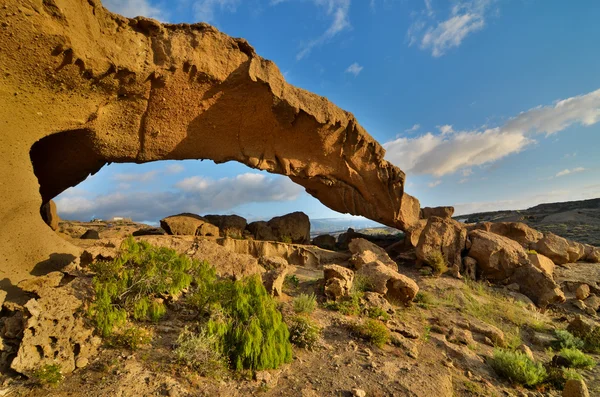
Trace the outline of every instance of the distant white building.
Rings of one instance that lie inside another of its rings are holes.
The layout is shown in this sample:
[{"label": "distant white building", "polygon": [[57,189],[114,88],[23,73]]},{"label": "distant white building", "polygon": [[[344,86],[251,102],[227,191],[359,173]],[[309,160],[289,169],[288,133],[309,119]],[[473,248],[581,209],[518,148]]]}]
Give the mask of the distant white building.
[{"label": "distant white building", "polygon": [[115,222],[132,222],[131,218],[118,217],[116,216],[112,218],[108,221]]}]

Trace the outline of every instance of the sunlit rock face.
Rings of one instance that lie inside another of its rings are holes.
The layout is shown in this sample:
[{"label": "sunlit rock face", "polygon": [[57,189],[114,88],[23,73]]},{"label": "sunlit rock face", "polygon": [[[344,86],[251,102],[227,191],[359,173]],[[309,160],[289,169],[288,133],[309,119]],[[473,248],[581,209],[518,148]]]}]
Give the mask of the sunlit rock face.
[{"label": "sunlit rock face", "polygon": [[275,64],[260,57],[245,40],[232,38],[205,24],[162,24],[145,18],[129,19],[109,12],[96,0],[9,0],[0,19],[3,27],[0,31],[0,119],[3,123],[0,138],[0,217],[2,224],[0,231],[0,268],[8,278],[17,280],[27,274],[36,263],[50,258],[55,261],[66,260],[78,251],[56,237],[40,218],[40,206],[68,188],[77,184],[109,162],[144,162],[167,159],[211,159],[218,163],[235,160],[254,168],[288,176],[327,206],[339,212],[364,216],[378,222],[404,230],[410,229],[419,217],[419,202],[404,193],[404,172],[382,159],[385,151],[357,122],[353,115],[337,107],[325,98],[287,84]]}]

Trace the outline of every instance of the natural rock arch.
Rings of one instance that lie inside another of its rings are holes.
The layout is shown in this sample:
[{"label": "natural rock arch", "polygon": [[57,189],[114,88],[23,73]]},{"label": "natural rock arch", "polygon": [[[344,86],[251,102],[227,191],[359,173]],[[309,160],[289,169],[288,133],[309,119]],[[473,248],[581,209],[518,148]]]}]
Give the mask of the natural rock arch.
[{"label": "natural rock arch", "polygon": [[254,168],[288,176],[327,206],[338,211],[362,216],[407,231],[419,217],[419,202],[404,192],[404,172],[383,159],[385,151],[356,121],[353,115],[340,109],[324,98],[287,84],[275,64],[260,57],[245,40],[232,38],[205,24],[163,24],[144,18],[128,19],[109,12],[96,0],[11,0],[6,13],[7,28],[0,30],[0,65],[2,82],[0,115],[3,131],[0,135],[0,179],[4,182],[0,188],[0,253],[0,270],[13,281],[27,276],[33,265],[55,253],[75,254],[77,250],[54,235],[43,223],[39,215],[40,205],[99,170],[107,162],[144,162],[168,159],[211,159],[218,163],[235,160]]}]

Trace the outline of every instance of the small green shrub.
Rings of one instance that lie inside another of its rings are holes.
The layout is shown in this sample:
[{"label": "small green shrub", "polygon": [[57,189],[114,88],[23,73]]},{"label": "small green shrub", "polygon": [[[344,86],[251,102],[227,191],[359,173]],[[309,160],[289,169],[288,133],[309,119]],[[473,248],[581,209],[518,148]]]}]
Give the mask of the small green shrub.
[{"label": "small green shrub", "polygon": [[61,367],[57,364],[51,364],[43,366],[34,372],[33,377],[38,384],[45,385],[56,386],[60,384],[64,378],[62,374]]},{"label": "small green shrub", "polygon": [[370,291],[374,288],[373,287],[371,280],[363,275],[357,274],[359,275],[355,275],[352,285],[351,292],[351,294],[361,294],[365,292]]},{"label": "small green shrub", "polygon": [[520,352],[501,349],[496,349],[491,363],[494,370],[500,375],[512,381],[528,387],[532,387],[545,381],[548,375],[545,368],[540,363],[536,363],[524,354]]},{"label": "small green shrub", "polygon": [[293,244],[291,243],[293,242],[291,237],[286,235],[281,237],[281,242],[289,244]]},{"label": "small green shrub", "polygon": [[288,285],[293,288],[297,288],[299,285],[299,278],[295,275],[287,275],[285,278],[284,283]]},{"label": "small green shrub", "polygon": [[591,357],[585,354],[579,350],[575,348],[564,348],[560,351],[559,355],[563,358],[569,363],[568,367],[572,368],[576,368],[589,369],[593,368],[596,364],[595,360]]},{"label": "small green shrub", "polygon": [[585,342],[580,338],[575,336],[566,330],[560,330],[556,329],[555,332],[555,339],[552,343],[553,348],[557,350],[566,349],[583,349]]},{"label": "small green shrub", "polygon": [[371,343],[376,346],[381,347],[390,341],[390,333],[387,327],[380,321],[371,319],[368,319],[354,327],[359,336],[363,338]]},{"label": "small green shrub", "polygon": [[366,313],[369,318],[376,319],[380,319],[386,321],[390,318],[389,314],[379,307],[371,307],[367,309]]},{"label": "small green shrub", "polygon": [[304,313],[309,314],[313,312],[316,307],[316,297],[314,293],[311,293],[310,295],[302,293],[294,299],[293,304],[294,311],[297,313]]},{"label": "small green shrub", "polygon": [[425,309],[429,309],[432,306],[436,304],[436,300],[434,296],[428,292],[424,291],[419,291],[416,295],[414,301],[417,305],[418,306]]},{"label": "small green shrub", "polygon": [[152,334],[149,330],[130,324],[127,325],[127,326],[120,330],[113,332],[109,339],[109,345],[123,346],[133,350],[137,350],[141,347],[150,343],[152,339]]},{"label": "small green shrub", "polygon": [[210,377],[219,377],[226,372],[228,365],[226,357],[218,350],[217,341],[217,337],[208,335],[204,332],[195,333],[191,331],[186,327],[178,337],[174,353],[178,361],[198,372],[200,375]]},{"label": "small green shrub", "polygon": [[561,390],[563,389],[567,381],[571,379],[578,380],[583,380],[582,376],[575,370],[570,368],[557,367],[553,367],[549,366],[547,369],[548,376],[546,382],[551,385],[555,388]]},{"label": "small green shrub", "polygon": [[527,252],[527,254],[538,254],[538,252],[537,251],[533,249],[529,249]]},{"label": "small green shrub", "polygon": [[296,316],[291,321],[289,326],[290,340],[296,346],[310,350],[314,350],[318,345],[321,333],[320,327],[307,317],[303,316]]},{"label": "small green shrub", "polygon": [[355,316],[359,315],[361,311],[360,302],[362,295],[361,293],[354,293],[348,296],[341,297],[338,301],[330,302],[325,303],[324,307],[331,310],[339,311],[342,315]]},{"label": "small green shrub", "polygon": [[433,274],[438,276],[447,272],[448,268],[446,264],[446,261],[443,255],[440,251],[432,251],[427,257],[426,262],[433,270]]}]

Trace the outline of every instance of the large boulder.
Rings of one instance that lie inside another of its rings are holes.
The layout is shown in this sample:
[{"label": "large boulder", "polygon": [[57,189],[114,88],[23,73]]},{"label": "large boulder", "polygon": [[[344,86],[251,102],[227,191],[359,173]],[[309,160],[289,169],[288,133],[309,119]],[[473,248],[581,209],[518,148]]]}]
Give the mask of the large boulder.
[{"label": "large boulder", "polygon": [[531,262],[534,266],[538,268],[551,277],[553,277],[555,265],[553,261],[543,255],[535,253],[528,253],[528,257]]},{"label": "large boulder", "polygon": [[276,238],[271,228],[266,221],[255,221],[247,225],[247,229],[251,234],[253,238],[257,240],[268,241],[276,241]]},{"label": "large boulder", "polygon": [[519,284],[519,291],[528,297],[539,306],[543,308],[551,304],[561,303],[565,301],[565,297],[561,289],[547,273],[530,263],[528,263],[515,269],[509,281]]},{"label": "large boulder", "polygon": [[584,255],[583,259],[585,262],[594,263],[600,263],[600,248],[589,245],[585,244],[587,245],[584,245]]},{"label": "large boulder", "polygon": [[97,230],[93,229],[89,229],[85,231],[83,235],[81,235],[80,239],[92,240],[96,240],[100,238],[99,233]]},{"label": "large boulder", "polygon": [[428,221],[424,219],[421,219],[411,226],[405,233],[405,247],[409,248],[412,247],[417,247],[420,237],[423,231],[426,226]]},{"label": "large boulder", "polygon": [[98,1],[76,0],[44,1],[6,0],[0,29],[2,84],[0,94],[2,129],[0,151],[0,196],[4,205],[0,207],[0,251],[6,256],[2,262],[3,276],[15,282],[27,275],[35,265],[57,252],[69,255],[54,256],[52,260],[62,263],[79,250],[46,227],[39,214],[40,206],[112,162],[144,163],[161,160],[207,159],[217,162],[238,161],[252,168],[287,176],[327,206],[339,212],[360,215],[395,228],[406,229],[419,215],[419,201],[404,192],[405,173],[384,159],[385,150],[358,122],[352,114],[339,108],[323,97],[290,85],[273,62],[261,57],[245,39],[230,37],[207,24],[165,24],[143,17],[129,19],[110,12]]},{"label": "large boulder", "polygon": [[542,233],[521,222],[481,222],[472,227],[476,229],[488,231],[511,239],[522,245],[525,249],[529,249],[543,237]]},{"label": "large boulder", "polygon": [[443,218],[451,218],[454,213],[454,207],[448,206],[442,206],[440,207],[425,207],[421,209],[421,215],[420,213],[422,219],[428,219],[433,216]]},{"label": "large boulder", "polygon": [[348,250],[350,242],[354,239],[357,238],[362,238],[366,236],[362,234],[357,232],[352,228],[348,228],[346,232],[342,233],[338,236],[337,243],[337,247],[341,250]]},{"label": "large boulder", "polygon": [[354,238],[349,244],[349,251],[353,254],[349,262],[358,270],[367,263],[378,261],[390,268],[397,271],[398,267],[397,263],[391,259],[385,250],[373,243],[362,238]]},{"label": "large boulder", "polygon": [[161,228],[168,234],[173,235],[207,236],[219,237],[219,228],[209,222],[204,218],[198,215],[189,213],[182,213],[182,214],[170,216],[165,218],[160,221]]},{"label": "large boulder", "polygon": [[242,238],[246,229],[247,223],[246,219],[240,216],[236,215],[205,215],[204,218],[209,222],[214,225],[218,227],[220,231],[220,235],[225,237]]},{"label": "large boulder", "polygon": [[336,247],[336,238],[328,234],[323,234],[325,235],[320,235],[314,238],[312,242],[312,244],[320,248],[330,250],[334,250]]},{"label": "large boulder", "polygon": [[295,243],[298,244],[310,244],[310,222],[308,216],[302,212],[295,212],[281,216],[272,218],[271,220],[267,222],[268,226],[272,229],[273,233],[278,241]]},{"label": "large boulder", "polygon": [[419,290],[419,288],[415,281],[408,277],[397,272],[379,261],[376,261],[363,265],[355,274],[364,278],[370,291],[379,293],[385,296],[388,301],[399,304],[405,304],[413,300]]},{"label": "large boulder", "polygon": [[518,267],[530,264],[527,253],[521,245],[515,241],[503,236],[490,232],[482,230],[474,230],[469,233],[469,237],[472,243],[468,255],[477,261],[477,268],[483,277],[492,280],[503,280],[511,276]]},{"label": "large boulder", "polygon": [[51,229],[55,231],[58,229],[60,220],[59,215],[58,217],[56,206],[53,200],[50,200],[42,206],[40,211],[42,218]]},{"label": "large boulder", "polygon": [[435,253],[441,253],[446,261],[450,269],[452,269],[454,274],[458,275],[462,265],[462,254],[466,247],[467,231],[462,224],[450,218],[444,218],[432,216],[428,219],[427,224],[421,233],[416,250],[417,257],[420,262],[428,263],[430,257]]},{"label": "large boulder", "polygon": [[585,255],[585,248],[582,244],[570,241],[564,238],[551,233],[546,233],[532,248],[543,255],[551,259],[554,263],[559,265],[576,262]]},{"label": "large boulder", "polygon": [[323,266],[325,284],[324,291],[326,296],[331,299],[336,300],[341,297],[349,295],[354,281],[354,272],[350,269],[338,265],[332,264]]}]

